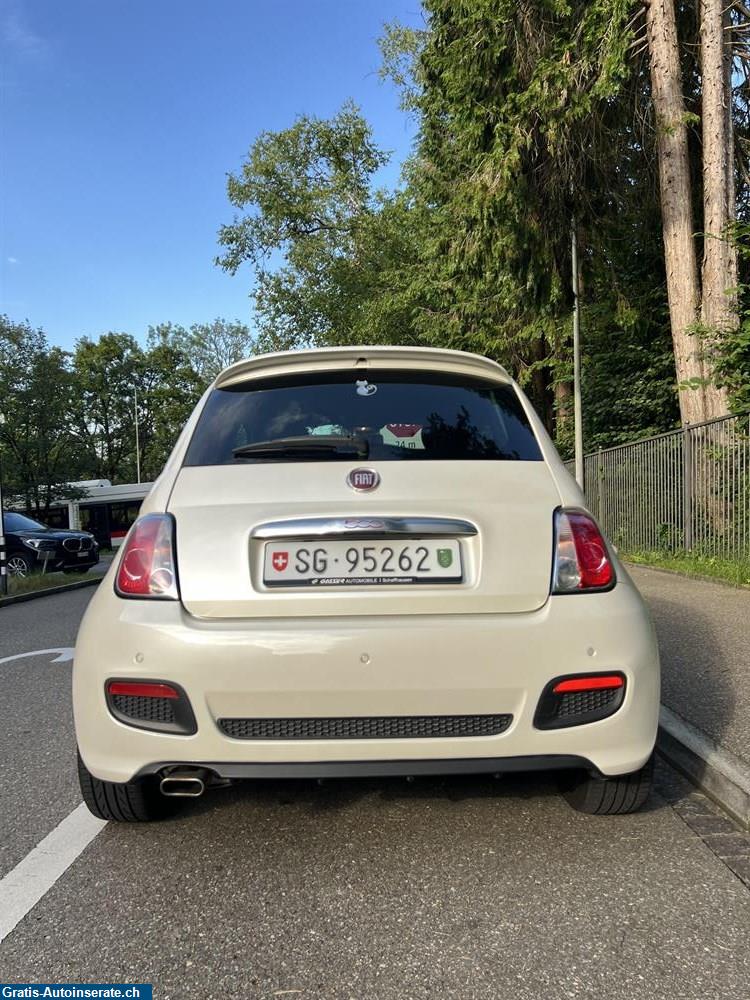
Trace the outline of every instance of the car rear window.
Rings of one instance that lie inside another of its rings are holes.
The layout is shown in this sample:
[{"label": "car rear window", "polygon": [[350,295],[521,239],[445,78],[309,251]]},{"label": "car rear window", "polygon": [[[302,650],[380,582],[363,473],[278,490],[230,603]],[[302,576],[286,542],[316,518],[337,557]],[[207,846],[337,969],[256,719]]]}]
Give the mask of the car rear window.
[{"label": "car rear window", "polygon": [[[312,455],[304,449],[305,441],[334,442],[314,456],[316,460],[352,460],[352,451],[336,445],[349,439],[365,443],[366,459],[382,461],[457,460],[538,461],[543,456],[513,386],[482,379],[429,373],[378,371],[367,375],[359,372],[319,373],[251,382],[214,389],[204,406],[186,454],[184,465],[200,466],[273,461],[309,461]],[[237,450],[266,442],[283,443],[276,454],[238,455]],[[283,442],[290,441],[302,450],[284,450]]]}]

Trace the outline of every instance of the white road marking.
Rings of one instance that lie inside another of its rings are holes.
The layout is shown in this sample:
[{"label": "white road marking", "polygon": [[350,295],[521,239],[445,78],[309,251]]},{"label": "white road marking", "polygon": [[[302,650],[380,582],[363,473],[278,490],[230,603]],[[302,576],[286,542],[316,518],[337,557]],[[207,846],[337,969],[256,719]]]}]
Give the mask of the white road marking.
[{"label": "white road marking", "polygon": [[63,820],[12,870],[0,880],[0,943],[6,937],[67,870],[106,825],[105,821],[95,818],[82,803]]},{"label": "white road marking", "polygon": [[35,657],[47,654],[58,654],[50,661],[53,663],[61,663],[71,661],[74,655],[74,648],[70,647],[58,647],[21,653],[6,657],[0,658],[0,664],[28,657]]}]

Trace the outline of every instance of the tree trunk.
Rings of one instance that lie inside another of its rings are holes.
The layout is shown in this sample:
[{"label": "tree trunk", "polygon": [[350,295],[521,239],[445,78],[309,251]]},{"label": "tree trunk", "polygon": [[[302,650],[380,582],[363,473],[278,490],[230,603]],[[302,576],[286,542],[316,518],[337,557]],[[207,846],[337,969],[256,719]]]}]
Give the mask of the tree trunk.
[{"label": "tree trunk", "polygon": [[[702,272],[701,322],[709,337],[716,337],[738,325],[737,300],[736,290],[738,282],[736,250],[728,237],[728,229],[735,215],[735,194],[731,108],[731,55],[725,55],[725,44],[731,48],[730,34],[723,29],[729,23],[723,0],[700,0],[700,34],[701,38],[704,249]],[[717,391],[706,400],[711,410],[706,416],[721,416],[728,412],[726,391]]]},{"label": "tree trunk", "polygon": [[652,96],[656,121],[663,234],[670,319],[678,387],[690,381],[693,387],[680,389],[679,396],[682,423],[695,423],[708,418],[706,398],[711,388],[706,386],[698,339],[693,331],[699,317],[700,291],[694,234],[688,142],[674,7],[674,0],[649,0],[646,10]]},{"label": "tree trunk", "polygon": [[573,404],[573,383],[570,381],[558,381],[554,383],[555,414],[556,428],[558,432],[562,430],[568,426],[572,418]]},{"label": "tree trunk", "polygon": [[550,390],[549,370],[542,367],[539,363],[547,358],[547,345],[545,336],[541,335],[533,342],[532,353],[532,359],[537,363],[533,371],[531,379],[535,405],[547,431],[550,435],[554,435],[554,407],[552,394]]}]

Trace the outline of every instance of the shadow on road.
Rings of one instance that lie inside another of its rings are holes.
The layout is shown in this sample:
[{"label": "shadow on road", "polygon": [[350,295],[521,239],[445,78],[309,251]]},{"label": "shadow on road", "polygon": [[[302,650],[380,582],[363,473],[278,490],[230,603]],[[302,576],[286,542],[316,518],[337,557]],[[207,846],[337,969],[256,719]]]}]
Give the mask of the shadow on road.
[{"label": "shadow on road", "polygon": [[[537,801],[559,797],[556,772],[508,773],[497,778],[486,775],[417,777],[412,781],[402,778],[325,779],[321,784],[313,780],[252,780],[240,781],[225,789],[210,790],[201,799],[187,800],[182,816],[198,816],[230,802],[250,808],[273,809],[279,806],[305,806],[309,815],[344,810],[369,797],[379,797],[384,803],[424,801],[440,803],[457,803],[492,799],[522,801]],[[650,812],[665,808],[664,798],[656,791],[641,811]]]}]

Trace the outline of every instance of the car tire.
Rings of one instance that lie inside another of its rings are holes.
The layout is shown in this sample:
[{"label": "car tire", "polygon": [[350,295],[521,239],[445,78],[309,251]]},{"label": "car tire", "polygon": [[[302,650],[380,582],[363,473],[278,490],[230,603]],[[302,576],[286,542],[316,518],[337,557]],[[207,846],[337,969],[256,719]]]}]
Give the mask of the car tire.
[{"label": "car tire", "polygon": [[585,772],[572,772],[561,777],[561,792],[566,801],[577,811],[589,814],[604,815],[620,815],[634,812],[640,809],[648,799],[651,788],[654,763],[653,754],[641,769],[632,773],[608,778],[590,775]]},{"label": "car tire", "polygon": [[14,577],[25,578],[32,574],[35,567],[34,561],[26,554],[17,552],[7,557],[7,570],[10,577]]},{"label": "car tire", "polygon": [[80,787],[84,802],[93,815],[104,820],[120,822],[148,822],[169,818],[179,810],[181,803],[177,799],[161,796],[156,778],[149,778],[123,783],[115,783],[98,779],[89,772],[78,753],[78,771]]}]

